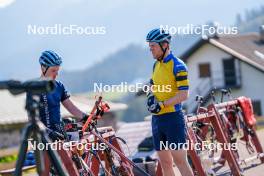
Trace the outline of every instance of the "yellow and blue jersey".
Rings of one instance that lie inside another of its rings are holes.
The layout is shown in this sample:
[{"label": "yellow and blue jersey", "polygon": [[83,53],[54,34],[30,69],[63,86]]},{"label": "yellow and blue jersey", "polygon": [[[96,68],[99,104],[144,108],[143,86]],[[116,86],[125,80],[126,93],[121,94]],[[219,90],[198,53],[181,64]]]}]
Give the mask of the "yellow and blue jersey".
[{"label": "yellow and blue jersey", "polygon": [[[181,90],[187,90],[189,89],[189,85],[188,74],[187,68],[184,62],[178,58],[174,57],[174,56],[171,52],[168,56],[163,59],[163,61],[156,61],[153,67],[152,79],[153,87],[153,93],[157,100],[160,101],[164,101],[169,99],[173,97]],[[159,115],[167,113],[180,111],[182,108],[181,102],[180,104],[169,106],[162,109],[158,114]],[[170,86],[170,90],[168,91],[169,90],[164,91],[165,90],[160,88],[162,87],[166,87]]]}]

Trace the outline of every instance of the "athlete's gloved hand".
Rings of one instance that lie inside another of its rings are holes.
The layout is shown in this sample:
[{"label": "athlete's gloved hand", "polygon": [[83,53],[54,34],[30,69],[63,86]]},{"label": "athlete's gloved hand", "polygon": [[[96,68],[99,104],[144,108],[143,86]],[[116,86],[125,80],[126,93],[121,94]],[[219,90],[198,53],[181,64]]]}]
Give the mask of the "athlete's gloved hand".
[{"label": "athlete's gloved hand", "polygon": [[162,108],[163,110],[164,106],[164,103],[162,102],[158,102],[154,104],[152,104],[152,105],[148,107],[148,111],[154,114],[156,114],[160,112]]},{"label": "athlete's gloved hand", "polygon": [[150,91],[147,95],[147,105],[148,111],[154,114],[156,114],[160,112],[162,108],[163,109],[164,107],[164,103],[162,102],[158,102],[155,97],[153,93]]},{"label": "athlete's gloved hand", "polygon": [[48,135],[51,140],[53,141],[60,140],[64,140],[65,139],[64,135],[55,131],[50,131]]},{"label": "athlete's gloved hand", "polygon": [[87,120],[89,116],[88,114],[83,113],[83,116],[81,120],[80,121],[81,123],[85,123]]}]

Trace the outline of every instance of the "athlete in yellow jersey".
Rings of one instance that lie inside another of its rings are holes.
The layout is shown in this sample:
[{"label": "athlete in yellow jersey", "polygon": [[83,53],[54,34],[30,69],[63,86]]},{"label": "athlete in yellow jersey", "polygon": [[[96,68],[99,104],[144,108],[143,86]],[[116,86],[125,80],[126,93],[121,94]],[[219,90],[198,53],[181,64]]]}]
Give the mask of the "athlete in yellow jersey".
[{"label": "athlete in yellow jersey", "polygon": [[152,114],[152,130],[154,146],[157,151],[162,168],[163,176],[174,176],[173,165],[173,160],[183,176],[192,176],[193,174],[191,169],[187,160],[187,151],[183,149],[183,146],[186,142],[186,128],[181,103],[187,99],[189,87],[187,68],[183,61],[175,57],[170,50],[171,35],[160,29],[154,29],[149,32],[146,39],[148,43],[153,56],[156,61],[153,67],[153,72],[151,80],[152,91],[148,95],[148,102],[147,100],[148,109]]}]

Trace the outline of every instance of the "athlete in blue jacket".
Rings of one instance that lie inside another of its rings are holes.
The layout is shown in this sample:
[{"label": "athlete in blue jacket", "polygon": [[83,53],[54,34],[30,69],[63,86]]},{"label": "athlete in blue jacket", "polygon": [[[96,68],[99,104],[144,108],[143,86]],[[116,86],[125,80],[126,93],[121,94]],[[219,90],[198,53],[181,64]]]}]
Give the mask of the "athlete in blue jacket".
[{"label": "athlete in blue jacket", "polygon": [[39,59],[39,62],[41,66],[41,78],[47,78],[51,79],[55,81],[55,88],[52,92],[40,94],[40,107],[39,109],[40,119],[48,129],[49,137],[53,140],[59,139],[63,139],[64,130],[62,124],[62,120],[60,110],[60,102],[72,115],[80,120],[87,115],[74,105],[70,99],[70,95],[63,84],[59,81],[56,80],[62,61],[61,57],[53,51],[48,50],[43,52],[42,53]]}]

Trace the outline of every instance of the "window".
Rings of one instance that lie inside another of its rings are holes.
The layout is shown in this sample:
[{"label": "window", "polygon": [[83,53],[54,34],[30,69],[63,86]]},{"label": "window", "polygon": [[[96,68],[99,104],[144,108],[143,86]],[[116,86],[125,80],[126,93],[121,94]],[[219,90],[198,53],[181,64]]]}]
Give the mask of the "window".
[{"label": "window", "polygon": [[225,87],[233,87],[238,86],[238,80],[239,82],[237,75],[236,76],[237,72],[236,74],[237,67],[236,69],[235,59],[234,58],[230,58],[228,59],[224,59],[222,60],[223,62],[224,75]]},{"label": "window", "polygon": [[210,77],[211,75],[210,64],[209,63],[205,63],[203,64],[199,64],[199,74],[200,78]]},{"label": "window", "polygon": [[261,108],[261,101],[259,100],[253,100],[252,103],[255,116],[256,115],[261,116],[262,115]]}]

